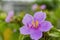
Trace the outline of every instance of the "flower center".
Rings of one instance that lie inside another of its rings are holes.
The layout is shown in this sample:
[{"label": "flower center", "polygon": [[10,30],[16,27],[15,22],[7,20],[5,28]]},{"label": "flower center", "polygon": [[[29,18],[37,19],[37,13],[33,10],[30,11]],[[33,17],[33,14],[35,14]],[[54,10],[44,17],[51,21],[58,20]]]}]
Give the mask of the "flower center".
[{"label": "flower center", "polygon": [[39,24],[38,20],[34,21],[33,19],[32,24],[32,26],[35,28],[37,28]]}]

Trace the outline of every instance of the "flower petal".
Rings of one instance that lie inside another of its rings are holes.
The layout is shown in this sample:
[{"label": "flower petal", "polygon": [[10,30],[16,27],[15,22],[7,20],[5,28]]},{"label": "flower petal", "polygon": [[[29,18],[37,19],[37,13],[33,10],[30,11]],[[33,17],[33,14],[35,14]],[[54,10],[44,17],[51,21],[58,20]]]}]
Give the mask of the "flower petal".
[{"label": "flower petal", "polygon": [[42,36],[42,32],[36,31],[38,32],[35,32],[31,34],[30,35],[31,38],[35,40],[37,40],[41,38]]},{"label": "flower petal", "polygon": [[14,11],[12,10],[8,12],[8,16],[11,17],[15,16],[14,15]]},{"label": "flower petal", "polygon": [[41,10],[46,9],[46,4],[45,6],[44,4],[40,6],[40,9],[43,9]]},{"label": "flower petal", "polygon": [[44,21],[46,18],[46,13],[45,13],[41,11],[42,12],[36,12],[34,16],[34,18],[40,22]]},{"label": "flower petal", "polygon": [[32,21],[33,17],[31,15],[27,14],[26,14],[23,19],[23,21],[22,19],[23,24],[27,24]]},{"label": "flower petal", "polygon": [[43,21],[45,22],[41,23],[40,31],[46,32],[50,30],[53,26],[52,25],[49,21]]},{"label": "flower petal", "polygon": [[30,33],[27,27],[25,26],[21,27],[20,30],[21,34],[22,34],[26,35]]},{"label": "flower petal", "polygon": [[38,6],[39,5],[35,4],[32,6],[32,10],[36,10]]},{"label": "flower petal", "polygon": [[4,20],[8,23],[10,22],[10,17],[8,17]]}]

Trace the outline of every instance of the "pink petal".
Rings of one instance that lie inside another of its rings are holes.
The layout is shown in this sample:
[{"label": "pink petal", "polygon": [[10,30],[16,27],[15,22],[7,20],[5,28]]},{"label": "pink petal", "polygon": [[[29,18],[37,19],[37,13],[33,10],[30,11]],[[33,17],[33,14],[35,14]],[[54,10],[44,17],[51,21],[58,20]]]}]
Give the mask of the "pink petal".
[{"label": "pink petal", "polygon": [[46,19],[46,13],[45,13],[41,11],[42,12],[36,12],[34,16],[34,18],[40,22],[40,23]]},{"label": "pink petal", "polygon": [[14,11],[12,10],[8,12],[8,16],[10,17],[14,16]]},{"label": "pink petal", "polygon": [[37,10],[35,9],[39,6],[36,4],[35,4],[33,5],[32,6],[32,10]]},{"label": "pink petal", "polygon": [[50,30],[53,26],[52,25],[49,21],[43,21],[45,22],[41,23],[40,31],[46,32]]},{"label": "pink petal", "polygon": [[22,34],[26,35],[30,33],[27,27],[25,26],[21,27],[20,30],[21,34]]},{"label": "pink petal", "polygon": [[40,6],[40,9],[43,9],[41,10],[46,9],[46,4],[45,6],[44,4]]},{"label": "pink petal", "polygon": [[24,25],[25,23],[25,25],[31,22],[33,18],[31,15],[27,14],[26,14],[23,19],[22,21]]},{"label": "pink petal", "polygon": [[8,24],[10,21],[10,17],[8,15],[7,18],[5,20]]},{"label": "pink petal", "polygon": [[42,32],[36,31],[38,32],[35,32],[31,34],[30,35],[31,38],[35,40],[37,40],[41,38],[42,36]]}]

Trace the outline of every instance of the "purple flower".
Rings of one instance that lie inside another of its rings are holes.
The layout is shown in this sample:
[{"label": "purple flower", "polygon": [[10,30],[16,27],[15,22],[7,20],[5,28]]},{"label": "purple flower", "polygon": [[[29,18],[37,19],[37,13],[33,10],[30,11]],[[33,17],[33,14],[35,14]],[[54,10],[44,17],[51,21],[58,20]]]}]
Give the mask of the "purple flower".
[{"label": "purple flower", "polygon": [[39,5],[36,4],[32,5],[32,10],[36,10],[38,6]]},{"label": "purple flower", "polygon": [[40,9],[44,10],[42,9],[46,9],[46,5],[42,5],[41,4]]},{"label": "purple flower", "polygon": [[25,15],[22,21],[24,25],[24,26],[20,28],[20,30],[21,34],[28,35],[30,35],[31,38],[35,40],[39,40],[42,36],[43,35],[42,32],[46,32],[50,30],[52,28],[52,24],[48,21],[44,20],[46,19],[46,13],[42,12],[36,12],[34,15],[34,17],[30,16],[32,15],[27,14]]},{"label": "purple flower", "polygon": [[14,12],[13,11],[9,11],[7,16],[5,20],[6,22],[10,22],[12,17],[14,16]]}]

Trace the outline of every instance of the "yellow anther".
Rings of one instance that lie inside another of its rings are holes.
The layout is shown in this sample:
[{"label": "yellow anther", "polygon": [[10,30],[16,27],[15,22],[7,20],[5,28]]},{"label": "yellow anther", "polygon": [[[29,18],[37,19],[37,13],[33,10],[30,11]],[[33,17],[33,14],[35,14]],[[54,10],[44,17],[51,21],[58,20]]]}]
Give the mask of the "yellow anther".
[{"label": "yellow anther", "polygon": [[38,27],[39,22],[36,20],[35,25],[35,27]]},{"label": "yellow anther", "polygon": [[32,23],[33,27],[37,28],[39,23],[38,22],[36,19],[35,23],[33,20]]}]

